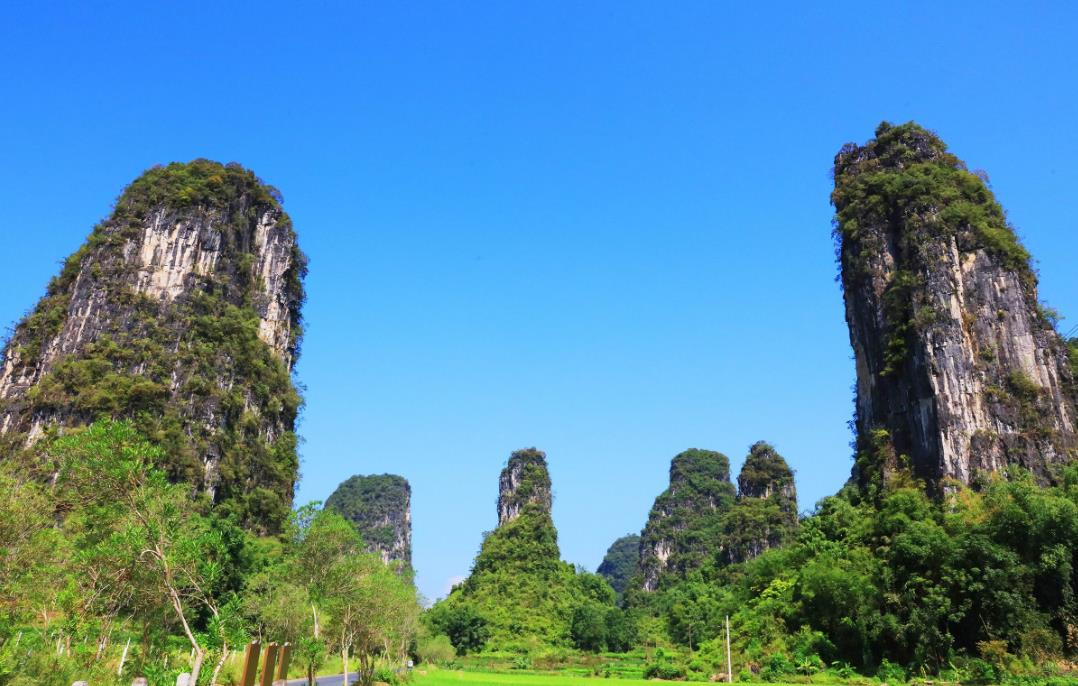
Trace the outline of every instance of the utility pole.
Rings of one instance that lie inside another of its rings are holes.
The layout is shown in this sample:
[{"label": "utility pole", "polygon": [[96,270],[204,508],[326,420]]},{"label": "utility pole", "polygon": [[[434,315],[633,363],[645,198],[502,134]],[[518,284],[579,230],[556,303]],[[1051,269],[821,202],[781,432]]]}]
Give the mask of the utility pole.
[{"label": "utility pole", "polygon": [[732,674],[732,663],[730,641],[730,631],[729,618],[727,614],[725,619],[726,631],[726,641],[727,663],[727,679],[728,683],[733,683]]}]

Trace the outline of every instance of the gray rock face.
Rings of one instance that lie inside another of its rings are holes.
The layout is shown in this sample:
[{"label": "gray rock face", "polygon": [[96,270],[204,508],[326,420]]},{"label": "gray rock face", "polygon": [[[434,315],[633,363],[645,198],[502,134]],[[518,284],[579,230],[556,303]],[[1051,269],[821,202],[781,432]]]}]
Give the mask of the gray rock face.
[{"label": "gray rock face", "polygon": [[836,156],[834,204],[847,318],[857,371],[856,422],[860,445],[854,478],[863,485],[907,468],[936,491],[950,479],[968,485],[978,472],[992,472],[1018,464],[1049,480],[1054,465],[1075,456],[1076,436],[1075,387],[1063,342],[1038,308],[1036,280],[1027,257],[983,179],[967,171],[936,136],[912,123],[896,127],[884,124],[865,146],[848,145]]},{"label": "gray rock face", "polygon": [[412,559],[412,521],[410,509],[411,490],[408,481],[397,475],[384,474],[366,476],[356,475],[341,483],[326,501],[325,507],[337,512],[354,524],[371,552],[379,554],[386,563],[400,563],[404,569],[411,569]]},{"label": "gray rock face", "polygon": [[667,573],[682,574],[698,567],[711,555],[721,550],[723,518],[734,504],[735,492],[730,479],[729,459],[724,455],[714,451],[691,449],[676,455],[671,462],[669,487],[656,498],[641,536],[639,565],[645,591],[653,591],[658,588],[660,577]]},{"label": "gray rock face", "polygon": [[[138,419],[140,429],[163,442],[174,462],[163,466],[176,478],[194,482],[216,500],[245,500],[236,510],[272,510],[270,530],[288,514],[296,472],[294,426],[299,400],[289,377],[298,349],[305,263],[289,219],[272,190],[243,168],[199,160],[150,170],[125,190],[110,217],[94,228],[86,244],[69,258],[33,312],[17,326],[0,363],[0,431],[10,448],[34,444],[49,427],[82,425],[102,416]],[[254,503],[249,500],[270,492],[277,501]]]},{"label": "gray rock face", "polygon": [[523,509],[530,504],[536,506],[549,516],[552,506],[552,498],[551,483],[545,453],[534,448],[515,450],[499,477],[499,494],[497,503],[499,527],[517,518]]}]

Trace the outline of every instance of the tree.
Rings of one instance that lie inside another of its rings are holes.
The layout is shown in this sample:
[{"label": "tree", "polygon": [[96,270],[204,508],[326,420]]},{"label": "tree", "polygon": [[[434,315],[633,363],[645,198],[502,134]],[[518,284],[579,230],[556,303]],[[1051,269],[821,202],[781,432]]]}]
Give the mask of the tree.
[{"label": "tree", "polygon": [[18,473],[11,461],[0,462],[0,526],[0,606],[11,620],[29,612],[35,600],[45,601],[49,595],[56,595],[55,582],[58,576],[56,565],[59,561],[64,541],[52,524],[52,507],[42,486],[31,477]]},{"label": "tree", "polygon": [[482,650],[491,636],[486,619],[473,607],[466,603],[447,605],[443,601],[430,610],[429,619],[436,632],[446,634],[459,655]]},{"label": "tree", "polygon": [[575,647],[581,650],[592,652],[600,652],[605,649],[607,641],[607,607],[599,603],[593,601],[584,604],[576,608],[572,616],[570,627],[571,638]]},{"label": "tree", "polygon": [[206,640],[200,637],[195,621],[202,612],[209,615],[209,624],[221,632],[217,637],[225,650],[231,620],[221,615],[226,603],[221,586],[231,559],[221,528],[192,508],[190,487],[170,483],[164,473],[151,467],[160,452],[127,423],[105,420],[57,439],[47,450],[57,466],[56,494],[72,511],[65,524],[77,552],[76,563],[82,574],[74,575],[87,608],[110,620],[122,611],[147,623],[159,621],[163,612],[175,619],[194,651],[191,678],[196,683],[207,653]]},{"label": "tree", "polygon": [[407,581],[403,580],[376,555],[365,553],[346,557],[330,571],[331,589],[324,600],[329,618],[325,632],[341,656],[343,672],[346,676],[349,670],[349,654],[355,655],[358,663],[356,670],[361,684],[368,685],[373,682],[376,655],[382,655],[390,659],[403,660],[417,628],[419,609],[414,587]]}]

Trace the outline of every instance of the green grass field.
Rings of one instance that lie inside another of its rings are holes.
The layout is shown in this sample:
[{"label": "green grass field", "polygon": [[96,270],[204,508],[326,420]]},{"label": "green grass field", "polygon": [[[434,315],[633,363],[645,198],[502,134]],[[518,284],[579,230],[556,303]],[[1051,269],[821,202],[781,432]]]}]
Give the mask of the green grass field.
[{"label": "green grass field", "polygon": [[[554,674],[469,672],[448,670],[417,671],[413,682],[415,686],[595,686],[600,679],[593,677]],[[655,686],[655,682],[638,679],[619,679],[613,680],[602,680],[615,686]]]}]

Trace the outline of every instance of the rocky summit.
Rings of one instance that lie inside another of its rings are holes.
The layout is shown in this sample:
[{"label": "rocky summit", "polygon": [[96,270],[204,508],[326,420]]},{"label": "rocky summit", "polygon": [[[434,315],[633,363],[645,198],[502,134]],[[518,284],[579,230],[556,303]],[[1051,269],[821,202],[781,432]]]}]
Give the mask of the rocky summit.
[{"label": "rocky summit", "polygon": [[1037,279],[1027,254],[981,173],[970,171],[936,135],[913,123],[893,126],[884,122],[865,145],[846,144],[835,158],[832,200],[846,314],[857,369],[856,414],[858,448],[853,480],[865,488],[876,487],[898,473],[910,473],[938,493],[949,483],[973,483],[978,473],[996,472],[1012,464],[1027,468],[1043,482],[1052,480],[1056,468],[1076,456],[1076,406],[1074,376],[1067,358],[1067,348],[1037,296]]},{"label": "rocky summit", "polygon": [[325,507],[338,513],[353,523],[370,551],[379,555],[385,563],[397,563],[404,569],[411,569],[412,551],[411,489],[407,480],[398,475],[385,474],[367,476],[359,475],[353,476],[341,483],[326,501]]},{"label": "rocky summit", "polygon": [[251,531],[277,531],[289,514],[298,468],[294,427],[301,400],[289,375],[299,351],[306,262],[278,192],[238,165],[197,160],[151,168],[124,190],[110,216],[95,227],[84,245],[68,258],[33,311],[16,326],[0,364],[0,451],[9,455],[33,445],[58,428],[85,425],[100,417],[127,418],[164,449],[167,463],[160,465],[174,480],[191,482],[224,512],[234,514]]},{"label": "rocky summit", "polygon": [[499,492],[497,504],[498,514],[498,525],[502,526],[517,518],[529,502],[536,505],[549,516],[551,510],[552,502],[551,482],[547,466],[545,453],[534,448],[529,448],[513,452],[499,477]]},{"label": "rocky summit", "polygon": [[756,557],[770,549],[780,547],[791,541],[798,525],[798,505],[793,472],[783,457],[768,443],[761,441],[752,445],[739,473],[737,499],[726,519],[724,544],[727,562],[742,562]]},{"label": "rocky summit", "polygon": [[734,487],[730,480],[730,467],[728,458],[723,454],[709,450],[691,449],[676,455],[671,462],[669,487],[656,498],[641,536],[640,549],[640,566],[644,591],[657,590],[660,576],[668,572],[682,574],[701,565],[714,551],[714,546],[720,541],[724,515],[733,507],[735,496]]}]

